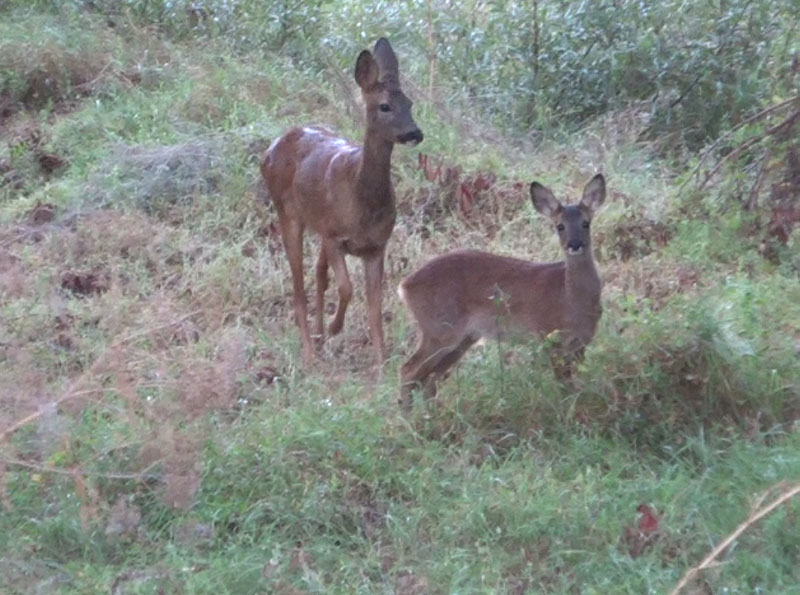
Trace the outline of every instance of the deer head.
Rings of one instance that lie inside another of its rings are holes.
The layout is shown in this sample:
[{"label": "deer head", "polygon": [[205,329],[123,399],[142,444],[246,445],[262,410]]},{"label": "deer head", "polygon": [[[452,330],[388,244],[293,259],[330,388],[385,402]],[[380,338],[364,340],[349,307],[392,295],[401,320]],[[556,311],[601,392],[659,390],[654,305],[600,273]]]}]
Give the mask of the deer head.
[{"label": "deer head", "polygon": [[384,140],[393,143],[408,143],[417,144],[423,140],[423,134],[413,119],[411,112],[412,102],[401,90],[399,82],[399,70],[397,58],[389,42],[382,38],[377,41],[372,54],[367,50],[362,51],[357,60],[355,70],[355,79],[361,90],[366,107],[367,119],[367,131],[375,133]]},{"label": "deer head", "polygon": [[548,188],[536,182],[532,183],[530,187],[531,199],[535,209],[552,220],[556,228],[562,248],[568,257],[580,256],[585,253],[590,254],[591,247],[590,224],[595,210],[603,204],[606,192],[604,179],[602,175],[598,174],[588,182],[584,189],[583,196],[577,205],[563,206]]}]

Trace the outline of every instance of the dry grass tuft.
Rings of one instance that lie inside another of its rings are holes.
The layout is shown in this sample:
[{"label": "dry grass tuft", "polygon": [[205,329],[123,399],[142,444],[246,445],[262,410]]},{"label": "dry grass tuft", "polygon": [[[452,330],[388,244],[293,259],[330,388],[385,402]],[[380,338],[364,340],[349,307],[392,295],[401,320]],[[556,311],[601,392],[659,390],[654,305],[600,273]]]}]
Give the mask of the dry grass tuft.
[{"label": "dry grass tuft", "polygon": [[629,215],[617,221],[613,225],[601,230],[595,235],[594,242],[599,250],[605,250],[607,254],[624,261],[641,258],[664,248],[671,239],[673,232],[669,225],[660,221],[651,219],[644,215],[635,216]]},{"label": "dry grass tuft", "polygon": [[134,503],[129,495],[121,494],[109,511],[104,533],[110,541],[131,541],[138,537],[140,530],[140,525],[142,516],[140,508]]},{"label": "dry grass tuft", "polygon": [[7,344],[0,347],[8,365],[4,367],[4,381],[0,386],[0,427],[5,428],[10,426],[15,419],[34,412],[46,404],[45,388],[46,384],[46,378],[44,370],[37,366],[35,355],[28,349],[12,344]]},{"label": "dry grass tuft", "polygon": [[137,145],[122,145],[117,147],[89,179],[88,193],[97,204],[128,204],[150,214],[162,212],[169,206],[189,203],[196,195],[217,193],[224,175],[223,167],[226,145],[221,139],[193,140],[182,144],[145,147]]},{"label": "dry grass tuft", "polygon": [[645,299],[650,300],[653,310],[659,310],[678,294],[696,293],[707,285],[702,272],[692,265],[672,263],[663,258],[653,257],[627,260],[607,260],[602,263],[604,290],[604,300],[608,303],[620,303],[625,296],[636,296],[637,300]]},{"label": "dry grass tuft", "polygon": [[28,279],[23,265],[20,258],[6,248],[0,248],[0,295],[5,299],[13,299],[18,298],[24,295]]},{"label": "dry grass tuft", "polygon": [[70,50],[55,40],[44,40],[37,44],[18,45],[10,43],[0,43],[0,53],[3,57],[2,68],[16,75],[16,84],[9,85],[0,92],[0,98],[6,102],[10,111],[15,106],[26,109],[40,109],[51,103],[61,103],[73,98],[89,94],[111,64],[111,58],[102,51],[80,51]]},{"label": "dry grass tuft", "polygon": [[176,378],[176,392],[181,413],[191,419],[202,415],[211,410],[221,410],[233,407],[237,399],[237,386],[240,375],[244,373],[247,363],[247,339],[243,332],[234,329],[222,331],[214,343],[218,348],[213,360],[203,359],[191,359],[181,362],[181,369]]},{"label": "dry grass tuft", "polygon": [[[7,74],[0,89],[0,123],[22,110],[32,111],[50,107],[57,113],[70,112],[85,97],[102,94],[119,87],[128,88],[147,83],[153,78],[150,63],[160,65],[168,63],[171,58],[164,44],[152,36],[129,35],[125,38],[120,37],[101,20],[82,18],[59,30],[48,17],[31,18],[24,27],[8,28],[0,43],[0,70]],[[139,55],[139,59],[129,65],[124,64],[122,57],[126,54]]]},{"label": "dry grass tuft", "polygon": [[[181,510],[190,506],[201,484],[203,433],[197,429],[210,411],[228,411],[236,407],[241,383],[252,372],[248,355],[252,341],[247,332],[225,322],[185,286],[181,278],[185,265],[197,264],[197,246],[191,242],[181,245],[176,242],[176,230],[140,212],[93,211],[79,216],[59,219],[47,206],[38,205],[34,212],[47,212],[44,221],[28,213],[26,226],[43,234],[20,255],[16,251],[29,236],[21,233],[19,224],[2,231],[8,245],[0,251],[0,275],[4,279],[3,301],[27,297],[45,301],[41,313],[24,324],[39,324],[43,328],[30,334],[5,322],[10,341],[1,345],[5,358],[2,367],[13,384],[0,387],[0,414],[4,457],[46,473],[60,473],[59,468],[41,464],[51,457],[79,457],[85,467],[70,472],[81,506],[81,519],[86,528],[99,520],[99,505],[114,493],[113,484],[90,481],[91,467],[104,462],[125,473],[103,474],[107,479],[140,477],[158,470],[161,499],[170,507]],[[113,419],[118,430],[108,442],[88,448],[78,442],[75,426],[92,419]],[[136,510],[118,503],[112,510],[106,527],[109,538],[126,540],[134,537]],[[67,362],[56,368],[40,357],[46,328],[60,350]],[[262,358],[258,363],[263,379],[270,373]],[[36,271],[43,282],[31,283],[31,271]],[[274,361],[274,379],[280,366]]]},{"label": "dry grass tuft", "polygon": [[164,486],[163,499],[165,504],[174,509],[185,510],[189,508],[195,495],[201,484],[202,464],[199,457],[202,447],[203,435],[194,431],[180,431],[167,426],[161,426],[159,438],[165,452],[164,469]]}]

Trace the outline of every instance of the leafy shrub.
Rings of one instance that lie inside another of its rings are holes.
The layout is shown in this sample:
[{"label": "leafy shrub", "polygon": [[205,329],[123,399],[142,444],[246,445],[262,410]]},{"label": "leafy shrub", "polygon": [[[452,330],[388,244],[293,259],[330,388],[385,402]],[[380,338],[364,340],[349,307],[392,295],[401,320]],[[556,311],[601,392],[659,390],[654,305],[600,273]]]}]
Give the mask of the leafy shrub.
[{"label": "leafy shrub", "polygon": [[[623,108],[633,102],[646,102],[652,120],[648,133],[653,139],[669,135],[669,146],[696,149],[776,95],[796,87],[796,74],[791,65],[799,50],[793,43],[799,17],[791,0],[736,0],[719,4],[670,0],[659,3],[625,0],[607,4],[560,0],[555,3],[471,0],[457,5],[434,0],[406,0],[395,3],[336,2],[261,2],[254,0],[212,0],[192,4],[172,0],[124,1],[97,0],[90,5],[116,22],[131,18],[142,24],[155,24],[173,36],[221,37],[238,52],[279,51],[316,69],[335,65],[350,70],[353,54],[383,35],[403,46],[403,66],[417,65],[412,78],[420,85],[426,80],[428,91],[460,101],[464,106],[479,106],[485,116],[510,129],[558,126],[574,127],[599,114]],[[38,4],[57,10],[87,10],[79,0],[63,3],[41,0]]]}]

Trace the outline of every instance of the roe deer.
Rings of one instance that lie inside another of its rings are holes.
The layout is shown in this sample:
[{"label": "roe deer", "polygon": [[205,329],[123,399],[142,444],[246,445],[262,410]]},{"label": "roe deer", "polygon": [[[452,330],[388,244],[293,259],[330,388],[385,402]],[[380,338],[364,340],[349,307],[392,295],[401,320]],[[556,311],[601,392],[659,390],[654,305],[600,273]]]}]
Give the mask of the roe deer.
[{"label": "roe deer", "polygon": [[357,146],[323,128],[315,127],[294,127],[274,141],[268,149],[259,168],[277,212],[282,236],[292,275],[295,318],[300,330],[305,362],[309,364],[313,357],[312,340],[307,321],[307,308],[303,277],[303,233],[307,225],[321,237],[321,245],[316,267],[316,335],[323,341],[324,293],[328,285],[328,266],[333,269],[339,296],[338,308],[328,330],[331,335],[340,332],[353,290],[346,266],[345,255],[359,256],[364,262],[369,331],[379,365],[385,358],[381,311],[381,298],[385,249],[396,219],[395,197],[390,175],[391,154],[395,143],[420,143],[424,137],[411,115],[412,103],[400,89],[398,62],[389,42],[382,38],[377,41],[373,54],[364,49],[358,57],[355,68],[355,79],[361,90],[366,110],[366,129],[363,147]]},{"label": "roe deer", "polygon": [[401,369],[401,407],[410,408],[413,388],[420,387],[429,398],[435,394],[435,385],[478,339],[501,339],[510,335],[531,333],[543,336],[557,330],[563,334],[555,352],[564,364],[555,366],[558,377],[568,376],[573,361],[582,357],[584,348],[592,339],[602,312],[600,301],[601,285],[591,250],[589,226],[594,212],[604,201],[606,192],[604,177],[598,174],[586,185],[579,205],[562,206],[549,189],[535,182],[530,185],[531,199],[536,210],[552,219],[567,260],[553,263],[538,263],[472,250],[455,251],[432,259],[402,281],[397,290],[418,327],[419,343],[416,351]]}]

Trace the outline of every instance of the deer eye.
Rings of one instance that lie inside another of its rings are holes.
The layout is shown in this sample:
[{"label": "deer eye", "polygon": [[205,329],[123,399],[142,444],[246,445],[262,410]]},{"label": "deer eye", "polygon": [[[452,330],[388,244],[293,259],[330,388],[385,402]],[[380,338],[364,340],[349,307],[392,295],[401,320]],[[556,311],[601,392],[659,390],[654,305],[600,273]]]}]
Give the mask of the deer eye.
[{"label": "deer eye", "polygon": [[564,224],[559,223],[556,227],[557,231],[562,232],[563,232],[565,228]]},{"label": "deer eye", "polygon": [[584,229],[588,229],[590,226],[590,222],[588,221],[584,221],[582,224],[582,226]]},{"label": "deer eye", "polygon": [[379,105],[379,107],[380,111],[385,112],[390,112],[391,110],[391,106],[387,103],[383,103]]}]

